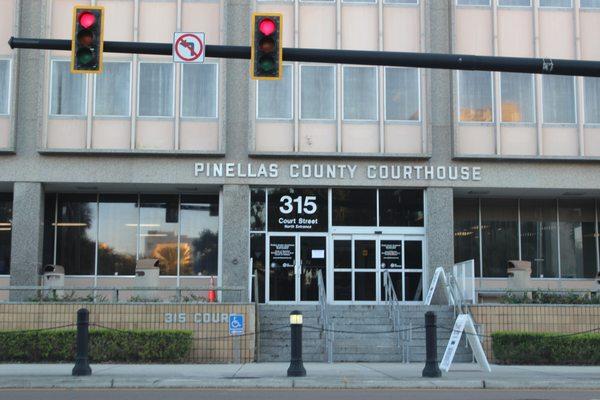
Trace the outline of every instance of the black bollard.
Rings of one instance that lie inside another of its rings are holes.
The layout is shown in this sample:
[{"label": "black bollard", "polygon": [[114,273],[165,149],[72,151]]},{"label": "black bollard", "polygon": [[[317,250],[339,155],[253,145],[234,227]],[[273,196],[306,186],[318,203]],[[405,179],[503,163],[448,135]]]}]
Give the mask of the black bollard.
[{"label": "black bollard", "polygon": [[422,377],[441,377],[442,374],[437,362],[437,336],[436,317],[434,312],[428,311],[425,315],[426,343],[426,363],[422,373]]},{"label": "black bollard", "polygon": [[291,360],[290,365],[287,371],[287,376],[292,377],[301,377],[306,376],[306,371],[303,365],[302,354],[302,313],[298,311],[292,311],[290,314],[291,342]]},{"label": "black bollard", "polygon": [[92,371],[89,362],[88,354],[89,334],[88,330],[89,326],[89,310],[82,308],[77,311],[77,323],[76,356],[75,365],[72,371],[72,376],[88,376],[92,374]]}]

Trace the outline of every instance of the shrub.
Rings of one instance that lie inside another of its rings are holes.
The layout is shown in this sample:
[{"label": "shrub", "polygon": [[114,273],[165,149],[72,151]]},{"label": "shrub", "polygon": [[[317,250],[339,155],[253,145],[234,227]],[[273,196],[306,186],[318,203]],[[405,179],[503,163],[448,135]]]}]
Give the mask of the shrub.
[{"label": "shrub", "polygon": [[[144,363],[161,362],[171,363],[184,361],[190,352],[192,340],[192,331],[156,330],[123,330],[91,329],[89,333],[89,351],[90,361],[95,363],[108,362],[123,362],[127,363],[140,362]],[[76,331],[72,329],[62,330],[14,331],[0,331],[0,361],[5,362],[72,362],[75,358]]]},{"label": "shrub", "polygon": [[573,335],[568,335],[552,333],[534,333],[507,331],[500,331],[492,334],[492,348],[495,360],[499,364],[559,365],[600,365],[600,333],[588,333]]},{"label": "shrub", "polygon": [[500,303],[511,304],[600,304],[600,296],[597,296],[595,292],[581,293],[583,292],[563,292],[551,291],[533,290],[529,296],[521,292],[511,293],[506,294],[500,298]]}]

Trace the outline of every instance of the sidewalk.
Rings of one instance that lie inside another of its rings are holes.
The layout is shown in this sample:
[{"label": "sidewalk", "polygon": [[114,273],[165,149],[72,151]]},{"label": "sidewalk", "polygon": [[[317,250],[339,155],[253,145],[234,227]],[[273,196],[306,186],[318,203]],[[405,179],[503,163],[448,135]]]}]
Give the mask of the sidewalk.
[{"label": "sidewalk", "polygon": [[336,388],[450,388],[545,389],[551,388],[562,389],[600,389],[600,367],[560,366],[502,366],[492,365],[492,373],[481,372],[475,364],[456,364],[440,378],[434,379],[420,377],[424,364],[376,363],[306,363],[307,377],[290,379],[286,375],[288,363],[254,363],[250,364],[188,365],[120,365],[114,364],[92,365],[92,377],[71,377],[72,364],[0,364],[0,388],[175,388]]}]

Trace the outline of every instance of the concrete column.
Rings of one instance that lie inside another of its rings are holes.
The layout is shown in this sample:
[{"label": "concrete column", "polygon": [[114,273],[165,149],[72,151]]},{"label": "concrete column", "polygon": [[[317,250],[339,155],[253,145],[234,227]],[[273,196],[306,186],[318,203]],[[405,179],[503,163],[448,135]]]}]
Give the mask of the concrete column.
[{"label": "concrete column", "polygon": [[[427,247],[428,279],[424,288],[424,293],[428,287],[436,268],[442,266],[446,270],[451,270],[454,263],[454,233],[453,210],[453,192],[452,188],[428,188],[426,192],[426,229]],[[436,296],[433,302],[438,302],[438,296]]]},{"label": "concrete column", "polygon": [[[13,213],[11,247],[11,271],[10,284],[14,286],[39,285],[39,271],[42,261],[43,241],[44,191],[41,183],[33,182],[15,182],[13,196]],[[11,293],[11,300],[22,300],[27,297],[27,293],[16,293]]]},{"label": "concrete column", "polygon": [[249,213],[250,191],[248,185],[224,185],[222,194],[223,200],[222,233],[222,286],[227,287],[238,286],[244,288],[241,299],[238,292],[223,292],[222,301],[231,302],[248,301],[248,286],[249,272],[248,274],[250,252],[249,243]]}]

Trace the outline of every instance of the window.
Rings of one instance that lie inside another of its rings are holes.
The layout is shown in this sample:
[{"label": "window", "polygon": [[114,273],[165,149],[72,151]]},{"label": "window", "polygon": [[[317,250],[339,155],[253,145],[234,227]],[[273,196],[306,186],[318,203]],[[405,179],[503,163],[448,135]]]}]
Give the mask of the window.
[{"label": "window", "polygon": [[218,69],[217,64],[205,63],[207,64],[184,64],[182,71],[181,94],[181,116],[193,118],[217,118],[218,114],[217,110],[218,88]]},{"label": "window", "polygon": [[197,276],[218,276],[218,228],[219,224],[218,213],[218,195],[195,196],[189,195],[181,195],[180,242],[180,265],[179,270],[180,275]]},{"label": "window", "polygon": [[[218,274],[218,247],[219,201],[217,195],[186,195],[88,194],[52,194],[45,197],[44,262],[63,265],[67,275],[134,275],[136,260],[144,258],[157,258],[159,262],[161,276],[212,276]],[[3,203],[0,195],[0,268],[3,260],[2,236]]]},{"label": "window", "polygon": [[557,209],[556,206],[556,200],[542,200],[544,199],[526,200],[524,199],[520,201],[521,231],[521,243],[522,259],[531,262],[532,272],[531,277],[548,278],[555,278],[559,276],[558,263]]},{"label": "window", "polygon": [[11,240],[12,224],[12,194],[0,193],[0,275],[5,275],[10,273]]},{"label": "window", "polygon": [[580,0],[580,7],[583,8],[600,8],[600,0]]},{"label": "window", "polygon": [[56,226],[56,264],[63,266],[67,275],[95,275],[95,257],[96,235],[98,223],[97,212],[97,196],[85,194],[60,194],[58,198],[57,219],[53,225]]},{"label": "window", "polygon": [[470,199],[454,198],[454,255],[456,263],[473,259],[475,260],[475,277],[481,276],[480,265],[479,238],[479,199]]},{"label": "window", "polygon": [[376,189],[332,189],[332,225],[337,226],[376,226],[377,222],[376,209],[377,209],[376,196]]},{"label": "window", "polygon": [[95,75],[96,79],[95,93],[94,114],[97,116],[121,116],[126,117],[130,116],[131,70],[131,63],[127,62],[105,62],[102,74]]},{"label": "window", "polygon": [[543,90],[542,94],[543,100],[543,123],[556,123],[571,124],[576,122],[575,99],[574,77],[553,75],[545,75],[542,77],[543,83]]},{"label": "window", "polygon": [[378,120],[378,115],[377,76],[377,67],[353,67],[343,66],[343,118],[346,120]]},{"label": "window", "polygon": [[493,120],[492,76],[490,72],[472,71],[459,71],[459,100],[460,122],[492,122]]},{"label": "window", "polygon": [[498,6],[515,7],[530,7],[531,5],[531,0],[498,0]]},{"label": "window", "polygon": [[70,74],[70,61],[52,61],[51,68],[51,82],[50,115],[73,116],[83,116],[87,114],[87,99],[86,76],[82,74]]},{"label": "window", "polygon": [[489,6],[490,4],[490,0],[457,0],[457,5],[474,6]]},{"label": "window", "polygon": [[560,255],[560,265],[561,277],[566,278],[595,278],[597,271],[595,229],[595,206],[593,200],[559,200],[558,204],[559,208]]},{"label": "window", "polygon": [[173,108],[174,87],[173,82],[173,64],[169,63],[151,63],[145,62],[139,64],[138,104],[138,115],[141,117],[172,117],[174,113]]},{"label": "window", "polygon": [[540,0],[540,7],[548,7],[565,8],[569,8],[573,5],[571,5],[571,0]]},{"label": "window", "polygon": [[418,4],[418,0],[384,0],[384,4],[414,4],[414,5]]},{"label": "window", "polygon": [[482,249],[482,259],[483,277],[507,277],[507,272],[506,268],[508,260],[518,259],[519,254],[518,235],[518,204],[517,200],[507,199],[481,199],[481,227]]},{"label": "window", "polygon": [[380,226],[424,226],[423,197],[423,190],[384,189],[379,189],[379,216]]},{"label": "window", "polygon": [[600,78],[586,77],[584,79],[585,109],[585,122],[591,124],[600,124]]},{"label": "window", "polygon": [[137,242],[139,211],[137,195],[101,195],[99,205],[98,255],[98,275],[134,275],[137,251]]},{"label": "window", "polygon": [[300,87],[301,91],[300,106],[300,118],[304,119],[327,120],[335,119],[335,66],[322,66],[302,65],[300,68]]},{"label": "window", "polygon": [[10,60],[0,59],[0,115],[8,115],[10,107],[9,108],[10,100],[10,77],[11,71],[10,64]]},{"label": "window", "polygon": [[342,3],[366,3],[373,4],[377,2],[377,0],[342,0]]},{"label": "window", "polygon": [[293,119],[293,67],[290,65],[283,65],[283,75],[281,80],[262,80],[257,82],[257,119]]},{"label": "window", "polygon": [[419,110],[419,100],[420,96],[419,89],[419,77],[418,69],[410,68],[385,68],[385,116],[387,121],[397,120],[398,121],[417,121],[420,119]]},{"label": "window", "polygon": [[534,102],[533,75],[528,74],[502,73],[501,80],[502,122],[529,123],[534,122]]}]

